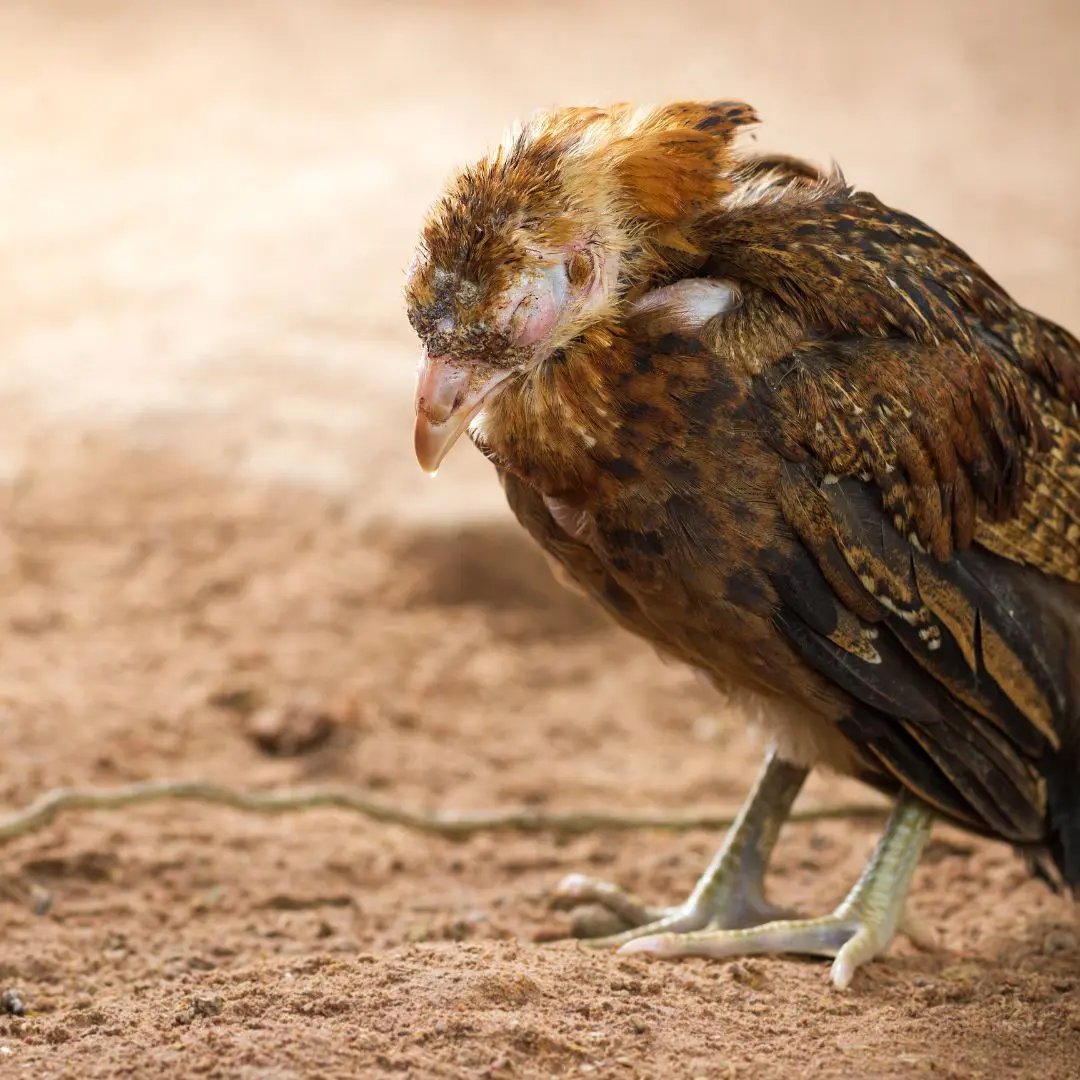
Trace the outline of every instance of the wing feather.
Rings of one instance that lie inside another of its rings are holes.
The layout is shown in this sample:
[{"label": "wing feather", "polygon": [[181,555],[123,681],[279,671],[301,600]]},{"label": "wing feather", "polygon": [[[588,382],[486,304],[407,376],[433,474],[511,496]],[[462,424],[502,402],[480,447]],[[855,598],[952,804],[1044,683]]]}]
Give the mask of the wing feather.
[{"label": "wing feather", "polygon": [[837,724],[869,761],[954,819],[1025,845],[1044,837],[1049,809],[1045,774],[1065,743],[1080,745],[1080,709],[1071,672],[1080,635],[1080,472],[1080,343],[1017,305],[959,249],[913,218],[889,210],[872,197],[825,186],[746,208],[710,222],[709,269],[770,293],[783,310],[801,317],[806,338],[755,377],[751,401],[764,438],[782,457],[778,497],[785,518],[801,544],[770,576],[779,598],[775,623],[804,661],[849,696],[850,710]]}]

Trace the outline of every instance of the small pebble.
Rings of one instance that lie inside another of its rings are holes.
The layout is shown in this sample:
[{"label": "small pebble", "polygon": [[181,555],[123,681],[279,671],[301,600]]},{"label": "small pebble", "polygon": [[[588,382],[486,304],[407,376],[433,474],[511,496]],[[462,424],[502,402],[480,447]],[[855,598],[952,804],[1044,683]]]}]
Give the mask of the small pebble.
[{"label": "small pebble", "polygon": [[1052,955],[1057,953],[1074,951],[1078,945],[1077,935],[1071,930],[1064,928],[1056,928],[1049,931],[1045,936],[1043,942],[1043,954]]},{"label": "small pebble", "polygon": [[298,703],[282,707],[264,708],[245,718],[243,725],[244,735],[265,754],[275,757],[298,757],[324,746],[335,734],[340,726],[340,718],[315,703]]},{"label": "small pebble", "polygon": [[192,1013],[198,1017],[215,1017],[221,1014],[223,1007],[222,999],[216,995],[201,995],[193,998],[192,1003]]},{"label": "small pebble", "polygon": [[0,1013],[23,1018],[26,1014],[26,1008],[25,1003],[20,993],[13,989],[9,989],[0,994]]}]

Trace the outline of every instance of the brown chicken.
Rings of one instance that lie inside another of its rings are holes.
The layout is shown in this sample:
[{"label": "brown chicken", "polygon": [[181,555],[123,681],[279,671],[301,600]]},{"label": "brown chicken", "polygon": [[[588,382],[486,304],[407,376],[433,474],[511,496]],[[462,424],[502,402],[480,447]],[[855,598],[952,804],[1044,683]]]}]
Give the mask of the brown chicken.
[{"label": "brown chicken", "polygon": [[[611,884],[573,875],[560,889],[566,899],[601,902],[633,928],[602,942],[666,956],[792,952],[835,956],[831,979],[841,988],[902,929],[920,944],[927,936],[904,916],[909,884],[935,815],[1017,846],[1036,873],[1077,890],[1080,877],[1080,342],[1021,307],[962,251],[924,224],[793,158],[753,158],[735,148],[737,131],[756,120],[748,105],[725,102],[554,111],[512,132],[497,152],[457,175],[428,218],[406,288],[410,320],[425,346],[417,387],[416,455],[431,472],[464,430],[497,468],[515,515],[566,574],[624,626],[703,672],[757,715],[774,740],[756,785],[726,843],[685,903],[654,910]],[[896,797],[895,809],[867,869],[837,911],[818,919],[786,920],[766,902],[762,881],[776,836],[810,768],[819,764],[859,778]]]}]

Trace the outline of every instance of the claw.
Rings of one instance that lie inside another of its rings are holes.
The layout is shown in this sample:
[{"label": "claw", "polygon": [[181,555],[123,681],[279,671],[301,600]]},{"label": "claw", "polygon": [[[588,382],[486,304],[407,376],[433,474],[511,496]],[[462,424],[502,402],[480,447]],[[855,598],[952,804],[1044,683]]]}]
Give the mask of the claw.
[{"label": "claw", "polygon": [[665,910],[647,904],[632,893],[614,884],[578,873],[574,873],[565,877],[555,888],[552,900],[553,906],[559,909],[566,909],[585,904],[598,904],[609,910],[623,922],[631,926],[637,926],[663,917]]},{"label": "claw", "polygon": [[857,968],[873,959],[888,946],[889,941],[881,942],[876,935],[866,928],[862,928],[840,948],[829,973],[833,984],[838,990],[846,990],[850,985]]}]

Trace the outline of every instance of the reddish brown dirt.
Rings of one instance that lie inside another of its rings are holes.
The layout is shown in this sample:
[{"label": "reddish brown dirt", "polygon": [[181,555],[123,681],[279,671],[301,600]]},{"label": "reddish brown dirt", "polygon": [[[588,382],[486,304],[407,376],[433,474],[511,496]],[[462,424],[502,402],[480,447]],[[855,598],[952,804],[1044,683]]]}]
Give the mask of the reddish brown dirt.
[{"label": "reddish brown dirt", "polygon": [[[162,5],[35,2],[0,8],[0,132],[0,356],[0,807],[16,808],[56,785],[199,777],[250,787],[346,784],[414,809],[737,807],[760,751],[720,701],[560,590],[509,518],[487,465],[463,448],[431,485],[408,460],[412,342],[400,314],[399,283],[419,214],[449,165],[482,147],[512,114],[552,100],[740,93],[770,117],[768,144],[841,160],[851,177],[929,218],[984,260],[1022,299],[1074,327],[1080,275],[1078,17],[1073,5],[1010,4],[792,4],[611,7],[604,18],[555,3],[532,7],[263,3]],[[1073,1078],[1080,1075],[1080,933],[1073,905],[1030,880],[1008,848],[940,828],[915,879],[914,905],[941,932],[941,951],[922,955],[901,941],[842,995],[829,990],[825,963],[781,959],[669,964],[597,954],[563,939],[568,917],[548,909],[552,885],[578,868],[619,879],[656,900],[684,895],[717,843],[715,834],[482,835],[457,844],[325,809],[266,819],[189,803],[76,814],[0,847],[0,990],[18,989],[29,1015],[0,1018],[0,1077],[830,1077]],[[874,843],[874,825],[834,822],[785,830],[771,889],[806,913],[825,910],[844,893]],[[867,798],[856,785],[815,778],[804,804]]]}]

